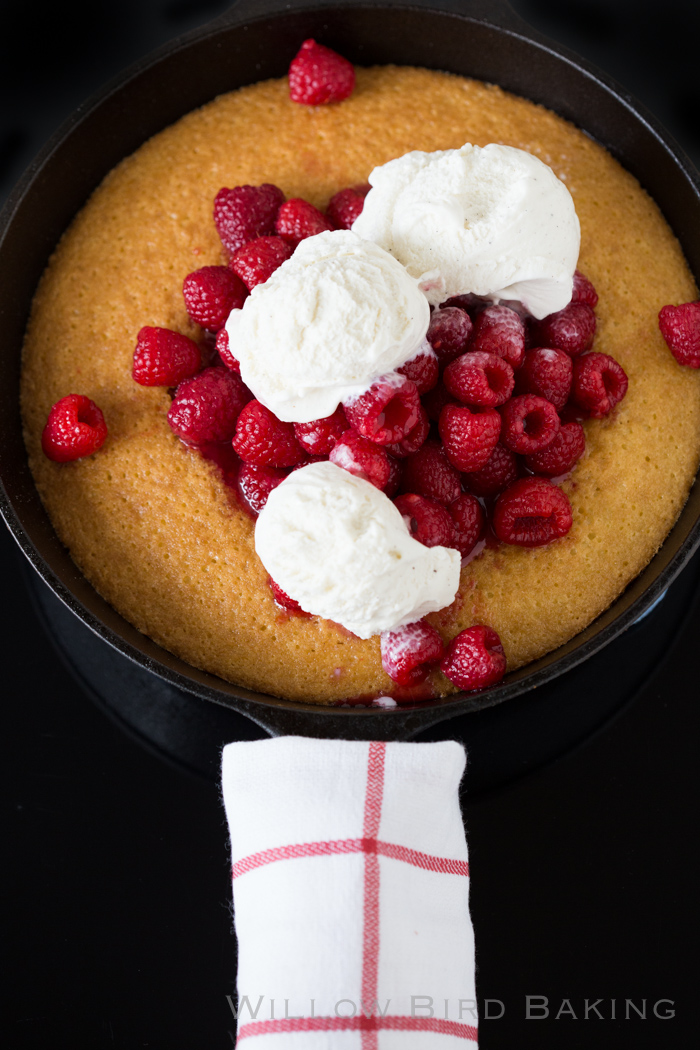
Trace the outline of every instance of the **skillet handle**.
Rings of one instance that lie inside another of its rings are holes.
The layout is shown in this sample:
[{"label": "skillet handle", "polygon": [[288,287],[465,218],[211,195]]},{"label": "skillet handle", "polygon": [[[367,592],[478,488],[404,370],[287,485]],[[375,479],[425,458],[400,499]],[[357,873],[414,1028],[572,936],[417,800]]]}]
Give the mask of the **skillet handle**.
[{"label": "skillet handle", "polygon": [[321,740],[290,736],[269,740],[232,743],[223,749],[222,792],[230,832],[234,910],[238,947],[238,1002],[229,1001],[238,1023],[239,1046],[247,1036],[273,1036],[260,1043],[282,1049],[322,1046],[328,1050],[385,1045],[381,1031],[400,1033],[400,1043],[390,1036],[392,1047],[446,1050],[461,1039],[467,1050],[475,1050],[477,1035],[473,929],[469,914],[469,857],[457,791],[465,766],[465,753],[458,743],[395,743]]},{"label": "skillet handle", "polygon": [[[505,29],[514,30],[530,29],[527,23],[516,13],[507,0],[409,0],[403,3],[398,0],[389,0],[389,2],[372,3],[371,7],[422,9],[469,18]],[[315,12],[333,8],[346,9],[356,6],[371,6],[366,4],[355,5],[345,0],[277,0],[235,0],[228,9],[209,24],[214,27],[226,27],[263,19],[273,15],[301,12]]]}]

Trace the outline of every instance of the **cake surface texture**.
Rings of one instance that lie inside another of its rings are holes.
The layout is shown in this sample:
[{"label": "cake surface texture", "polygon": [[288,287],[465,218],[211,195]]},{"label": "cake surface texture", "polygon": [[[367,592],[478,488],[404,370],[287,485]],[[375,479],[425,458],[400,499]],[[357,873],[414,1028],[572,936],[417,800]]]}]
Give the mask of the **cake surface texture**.
[{"label": "cake surface texture", "polygon": [[[571,501],[574,523],[568,535],[542,548],[487,547],[462,569],[460,591],[452,605],[428,617],[447,641],[472,623],[487,624],[500,635],[511,671],[568,641],[604,610],[651,559],[683,508],[697,469],[700,444],[700,373],[676,364],[658,329],[659,308],[699,297],[675,237],[656,206],[633,177],[585,133],[538,105],[478,82],[426,70],[391,66],[359,70],[352,98],[334,106],[308,107],[289,102],[287,79],[263,82],[220,97],[157,135],[110,173],[62,237],[37,290],[24,348],[22,407],[31,470],[56,531],[79,567],[108,602],[144,633],[188,663],[247,688],[297,701],[324,703],[396,691],[381,665],[379,637],[361,641],[328,620],[289,614],[277,607],[254,545],[254,522],[224,483],[216,466],[182,444],[168,426],[169,391],[135,384],[130,373],[137,332],[144,325],[168,327],[202,342],[202,331],[188,319],[181,291],[184,277],[197,267],[228,262],[212,220],[213,199],[222,186],[274,183],[289,197],[302,197],[322,210],[340,188],[366,182],[371,169],[411,150],[434,151],[495,142],[526,149],[550,166],[572,194],[583,232],[578,267],[596,286],[598,329],[593,349],[614,356],[630,378],[627,396],[607,418],[585,421],[587,451],[562,486]],[[41,453],[41,434],[51,405],[69,393],[87,394],[103,411],[110,435],[100,452],[72,464],[55,464]],[[455,692],[455,687],[436,671],[431,684],[437,693]]]}]

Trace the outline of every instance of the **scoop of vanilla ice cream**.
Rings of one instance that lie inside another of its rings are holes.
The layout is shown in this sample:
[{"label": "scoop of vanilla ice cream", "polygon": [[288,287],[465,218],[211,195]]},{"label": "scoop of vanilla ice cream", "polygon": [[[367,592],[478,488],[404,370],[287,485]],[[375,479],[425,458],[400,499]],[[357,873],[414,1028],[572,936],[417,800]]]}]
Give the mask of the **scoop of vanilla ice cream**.
[{"label": "scoop of vanilla ice cream", "polygon": [[427,153],[414,151],[374,169],[369,179],[372,188],[352,229],[362,237],[376,242],[396,257],[421,284],[430,302],[436,305],[452,295],[471,293],[495,300],[520,300],[537,319],[564,308],[570,301],[580,244],[580,227],[570,192],[547,165],[531,154],[513,147],[491,144],[482,148],[468,144],[459,149]]},{"label": "scoop of vanilla ice cream", "polygon": [[395,369],[413,356],[425,337],[429,322],[429,306],[417,283],[389,253],[349,231],[324,232],[301,241],[291,258],[283,263],[266,282],[255,287],[241,309],[232,311],[226,325],[231,352],[240,362],[242,379],[258,399],[285,422],[306,422],[331,415],[341,401],[364,393],[376,378]]},{"label": "scoop of vanilla ice cream", "polygon": [[428,548],[412,538],[398,509],[385,494],[368,482],[325,460],[296,470],[272,491],[256,522],[255,550],[272,579],[306,611],[335,621],[363,639],[417,620],[430,612],[439,610],[452,603],[459,585],[461,558],[457,550],[439,546]]}]

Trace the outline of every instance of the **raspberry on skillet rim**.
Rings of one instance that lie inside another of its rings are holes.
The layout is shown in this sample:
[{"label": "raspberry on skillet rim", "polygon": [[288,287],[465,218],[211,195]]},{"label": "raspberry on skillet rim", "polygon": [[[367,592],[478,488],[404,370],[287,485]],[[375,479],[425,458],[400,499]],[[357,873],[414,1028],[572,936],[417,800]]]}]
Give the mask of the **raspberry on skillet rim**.
[{"label": "raspberry on skillet rim", "polygon": [[289,68],[289,90],[290,98],[293,102],[308,105],[318,105],[342,101],[352,94],[355,83],[355,71],[352,63],[336,52],[310,38],[305,40]]}]

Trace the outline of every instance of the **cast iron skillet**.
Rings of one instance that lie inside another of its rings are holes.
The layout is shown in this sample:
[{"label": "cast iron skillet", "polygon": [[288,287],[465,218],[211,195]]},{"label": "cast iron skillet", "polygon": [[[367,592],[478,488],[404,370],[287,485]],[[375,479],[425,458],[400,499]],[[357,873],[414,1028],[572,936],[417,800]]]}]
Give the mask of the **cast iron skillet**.
[{"label": "cast iron skillet", "polygon": [[325,708],[283,701],[239,688],[189,666],[142,635],[109,606],[84,579],[56,537],[33,484],[22,439],[18,396],[20,349],[33,293],[51,251],[75,213],[110,169],[154,133],[220,93],[266,78],[283,76],[302,39],[310,37],[337,49],[360,66],[391,62],[446,70],[491,82],[543,104],[585,129],[633,173],[658,203],[680,241],[696,278],[700,273],[700,177],[683,153],[658,124],[609,78],[528,27],[503,0],[413,0],[409,2],[342,3],[337,0],[241,0],[213,23],[172,42],[123,74],[75,113],[40,153],[14,191],[0,219],[0,311],[3,331],[0,394],[0,464],[2,513],[21,548],[50,588],[97,634],[130,659],[182,689],[245,714],[273,735],[284,733],[347,738],[404,739],[448,717],[494,705],[552,680],[602,648],[629,626],[664,592],[700,543],[700,484],[696,482],[682,515],[658,554],[613,606],[570,642],[479,695],[464,694],[400,709]]}]

